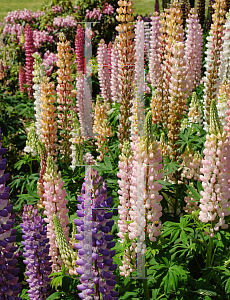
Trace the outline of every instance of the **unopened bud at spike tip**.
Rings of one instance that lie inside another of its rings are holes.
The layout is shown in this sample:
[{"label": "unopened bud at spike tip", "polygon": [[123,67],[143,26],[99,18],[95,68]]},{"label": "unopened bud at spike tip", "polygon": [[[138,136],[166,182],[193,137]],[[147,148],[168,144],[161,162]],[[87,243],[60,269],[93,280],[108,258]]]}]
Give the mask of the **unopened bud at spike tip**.
[{"label": "unopened bud at spike tip", "polygon": [[215,134],[215,135],[224,133],[223,132],[223,127],[221,123],[220,119],[218,115],[218,111],[216,106],[216,102],[215,99],[212,99],[210,107],[210,123],[209,130],[210,134]]}]

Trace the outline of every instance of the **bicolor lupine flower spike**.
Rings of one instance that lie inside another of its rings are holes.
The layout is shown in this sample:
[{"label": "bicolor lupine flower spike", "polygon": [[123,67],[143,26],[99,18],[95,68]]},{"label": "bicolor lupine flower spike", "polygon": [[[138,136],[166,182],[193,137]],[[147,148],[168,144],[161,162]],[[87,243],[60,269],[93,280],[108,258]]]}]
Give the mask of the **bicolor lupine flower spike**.
[{"label": "bicolor lupine flower spike", "polygon": [[97,159],[102,162],[104,155],[104,154],[108,152],[108,147],[109,137],[113,136],[112,130],[110,125],[109,125],[107,113],[108,106],[106,101],[105,100],[103,104],[101,97],[97,94],[96,104],[94,108],[94,115],[93,132],[96,136],[96,140],[95,144],[97,145],[97,150],[100,154]]},{"label": "bicolor lupine flower spike", "polygon": [[[162,161],[161,151],[159,143],[155,140],[155,136],[153,136],[152,115],[151,110],[147,114],[145,121],[145,136],[140,137],[137,143],[131,145],[134,152],[133,168],[131,180],[132,184],[130,190],[133,192],[130,194],[131,198],[131,208],[130,213],[133,223],[129,225],[129,236],[130,240],[136,239],[137,216],[141,215],[137,208],[136,202],[137,197],[144,197],[145,217],[140,223],[143,229],[146,226],[147,235],[152,242],[156,241],[156,237],[160,235],[161,222],[159,220],[162,214],[162,206],[159,204],[162,198],[158,191],[162,189],[162,185],[156,182],[162,178],[162,172],[159,172],[163,165],[159,163]],[[144,177],[138,178],[138,169]],[[139,185],[144,185],[143,189],[138,191]],[[143,192],[145,188],[145,191],[143,195],[138,195],[139,192]],[[154,226],[157,221],[158,226]],[[140,180],[144,180],[144,182],[140,182]]]},{"label": "bicolor lupine flower spike", "polygon": [[[2,159],[2,155],[6,154],[6,148],[1,148],[2,143],[0,142],[0,299],[5,300],[21,300],[21,298],[17,297],[21,290],[21,283],[18,283],[18,279],[17,275],[21,270],[15,266],[19,263],[17,259],[21,254],[21,253],[15,243],[16,241],[16,229],[13,228],[15,221],[15,216],[12,212],[14,207],[10,204],[9,197],[9,187],[5,187],[5,183],[9,178],[9,174],[3,174],[6,167],[6,159]],[[1,142],[1,127],[0,129],[0,140]]]},{"label": "bicolor lupine flower spike", "polygon": [[67,240],[66,239],[65,234],[64,234],[59,220],[57,216],[54,213],[53,218],[53,222],[54,224],[56,237],[60,254],[66,269],[68,270],[70,275],[74,275],[72,274],[78,275],[77,271],[76,273],[76,268],[77,266],[76,261],[78,258],[77,252],[74,251],[70,246]]},{"label": "bicolor lupine flower spike", "polygon": [[38,155],[38,137],[36,132],[35,123],[31,124],[28,134],[27,140],[26,143],[26,147],[24,148],[24,152],[31,153],[33,157],[34,156]]},{"label": "bicolor lupine flower spike", "polygon": [[227,79],[228,84],[230,84],[230,13],[228,12],[227,11],[226,18],[226,22],[224,25],[224,35],[222,39],[223,39],[223,49],[222,49],[220,57],[221,63],[219,67],[219,77],[221,82],[225,76]]},{"label": "bicolor lupine flower spike", "polygon": [[34,59],[34,66],[33,64],[34,71],[32,72],[34,77],[33,78],[34,86],[33,84],[34,93],[33,93],[35,101],[34,103],[35,107],[34,106],[36,122],[35,123],[36,127],[36,131],[39,138],[40,138],[42,126],[41,121],[41,102],[42,104],[40,97],[41,99],[41,82],[46,73],[44,69],[46,68],[42,65],[42,59],[38,52],[37,52],[32,55]]},{"label": "bicolor lupine flower spike", "polygon": [[198,16],[195,12],[195,8],[192,8],[188,16],[187,23],[188,28],[186,34],[185,49],[186,71],[186,79],[188,83],[188,96],[190,96],[193,90],[200,84],[201,76],[202,59],[203,47],[203,31],[199,22]]},{"label": "bicolor lupine flower spike", "polygon": [[71,164],[70,166],[73,171],[77,165],[82,165],[82,153],[83,149],[82,148],[82,144],[84,140],[81,135],[81,133],[80,124],[76,115],[73,116],[73,121],[71,133],[72,137],[70,139],[71,145],[70,147],[72,151],[70,156],[71,158]]},{"label": "bicolor lupine flower spike", "polygon": [[32,205],[24,206],[24,210],[22,219],[23,223],[20,224],[23,233],[22,238],[25,240],[21,243],[24,247],[24,252],[23,254],[26,259],[23,261],[26,266],[26,270],[25,274],[29,278],[25,280],[29,283],[29,287],[28,294],[30,299],[46,300],[49,295],[50,295],[51,289],[50,285],[51,279],[49,276],[51,274],[52,268],[51,256],[48,256],[50,247],[49,243],[49,239],[47,237],[47,227],[43,225],[45,225],[45,221],[38,214],[38,210],[34,209]]},{"label": "bicolor lupine flower spike", "polygon": [[133,141],[137,139],[137,135],[143,135],[144,117],[145,119],[145,107],[143,99],[144,99],[145,88],[144,81],[144,22],[139,19],[135,26],[135,32],[136,36],[135,41],[135,50],[136,54],[135,61],[135,75],[136,93],[135,97],[133,97],[132,101],[132,106],[131,110],[132,114],[130,118],[131,122],[131,126],[130,130],[131,136],[131,140]]},{"label": "bicolor lupine flower spike", "polygon": [[82,292],[78,295],[82,299],[100,299],[100,294],[102,294],[102,298],[105,299],[118,300],[117,293],[114,289],[116,282],[116,275],[111,274],[117,268],[117,264],[113,264],[113,257],[115,254],[115,250],[111,250],[115,245],[111,232],[114,221],[111,220],[113,212],[108,211],[112,203],[112,198],[107,196],[106,184],[101,176],[99,176],[97,171],[93,168],[91,175],[90,177],[90,173],[86,174],[91,178],[93,194],[91,198],[92,204],[92,270],[92,279],[88,279],[84,273],[84,253],[87,246],[84,242],[84,213],[85,203],[84,205],[86,194],[85,187],[86,183],[84,182],[82,187],[81,194],[78,198],[79,203],[77,213],[79,219],[75,219],[75,223],[77,226],[78,233],[75,237],[79,242],[75,244],[76,249],[78,249],[78,253],[79,259],[75,262],[82,267],[80,267],[75,270],[81,275],[80,280],[82,284],[78,285],[77,288]]},{"label": "bicolor lupine flower spike", "polygon": [[57,78],[58,84],[56,88],[57,92],[57,100],[58,104],[59,104],[57,108],[58,112],[58,128],[61,129],[59,133],[60,137],[60,144],[59,148],[62,155],[62,159],[64,159],[66,165],[69,166],[70,161],[69,157],[71,152],[70,145],[69,141],[73,115],[71,113],[73,101],[72,98],[74,95],[72,91],[74,87],[72,83],[73,79],[71,75],[73,71],[70,67],[72,63],[72,56],[71,51],[70,42],[66,40],[65,34],[60,33],[59,40],[57,47],[57,55],[58,59],[57,64],[58,69],[57,72],[58,77]]},{"label": "bicolor lupine flower spike", "polygon": [[47,154],[48,155],[56,156],[57,154],[57,143],[56,145],[57,139],[57,122],[55,121],[56,115],[57,117],[56,110],[56,106],[53,104],[57,101],[55,97],[56,93],[54,89],[54,84],[51,82],[49,77],[44,76],[42,81],[41,82],[41,122],[42,126],[41,130],[41,134],[40,138],[41,142],[44,142]]},{"label": "bicolor lupine flower spike", "polygon": [[226,11],[225,10],[226,4],[226,0],[216,0],[213,6],[215,12],[212,16],[213,23],[211,25],[211,29],[208,37],[207,38],[208,43],[207,44],[207,49],[205,53],[207,54],[205,61],[206,61],[205,67],[206,67],[204,82],[205,89],[204,90],[204,99],[203,103],[204,107],[204,129],[208,132],[209,123],[210,119],[210,105],[212,99],[216,98],[220,81],[218,74],[218,70],[220,63],[220,54],[222,49],[223,43],[223,39],[222,39],[224,35],[223,31],[223,27],[226,21],[225,18]]},{"label": "bicolor lupine flower spike", "polygon": [[115,38],[115,41],[111,50],[111,78],[110,82],[111,86],[111,92],[113,103],[119,103],[119,92],[120,92],[118,76],[119,72],[118,66],[119,58],[119,53],[117,45],[118,42]]},{"label": "bicolor lupine flower spike", "polygon": [[119,155],[119,164],[118,162],[119,171],[116,175],[122,180],[118,180],[118,183],[120,188],[118,191],[119,196],[120,204],[118,207],[118,212],[120,216],[118,223],[119,233],[117,234],[120,238],[122,243],[126,242],[125,241],[124,233],[128,232],[128,223],[125,221],[130,221],[131,219],[129,213],[129,208],[131,207],[130,200],[130,192],[131,180],[132,164],[133,154],[131,148],[130,142],[126,141],[125,140],[123,147],[121,155]]},{"label": "bicolor lupine flower spike", "polygon": [[119,71],[119,77],[118,75],[120,89],[119,93],[120,111],[121,112],[120,117],[118,128],[118,138],[120,142],[119,149],[122,150],[124,140],[127,140],[130,136],[130,132],[129,130],[131,123],[129,119],[132,113],[131,112],[132,100],[134,93],[134,86],[133,84],[135,75],[133,66],[135,57],[134,54],[134,43],[133,39],[135,35],[133,31],[134,25],[131,23],[134,19],[133,15],[134,9],[132,9],[133,3],[132,1],[127,1],[129,2],[119,0],[118,3],[119,7],[117,10],[118,16],[116,16],[117,22],[123,22],[114,28],[119,32],[119,36],[117,38],[118,41],[119,59],[118,67]]},{"label": "bicolor lupine flower spike", "polygon": [[47,159],[47,165],[46,172],[43,178],[44,180],[43,184],[45,192],[43,196],[45,200],[43,203],[45,205],[45,209],[44,213],[47,217],[44,219],[47,224],[47,236],[49,239],[50,246],[50,250],[49,254],[51,255],[53,264],[52,269],[53,272],[57,272],[61,271],[63,263],[59,250],[57,242],[53,220],[53,215],[56,214],[59,219],[65,235],[68,242],[69,240],[69,228],[67,225],[69,224],[67,212],[69,211],[66,206],[68,200],[64,198],[67,196],[66,190],[61,188],[64,186],[64,182],[61,178],[61,173],[58,169],[52,157],[50,155]]},{"label": "bicolor lupine flower spike", "polygon": [[201,222],[208,223],[204,234],[209,234],[211,238],[214,236],[214,232],[219,230],[219,226],[223,229],[229,228],[227,223],[226,225],[224,217],[229,215],[230,211],[228,211],[230,194],[230,185],[229,181],[230,177],[230,166],[229,162],[230,156],[230,149],[229,138],[226,131],[224,131],[218,116],[215,99],[213,99],[211,103],[210,112],[210,122],[209,133],[206,137],[205,148],[203,152],[205,156],[202,161],[203,167],[201,171],[204,175],[200,176],[204,190],[200,192],[202,197],[200,200],[200,206],[199,218]]},{"label": "bicolor lupine flower spike", "polygon": [[109,66],[108,59],[107,46],[105,43],[104,39],[101,39],[98,45],[97,52],[98,72],[98,77],[100,85],[101,95],[103,97],[104,101],[106,101],[111,104],[111,90],[110,83]]}]

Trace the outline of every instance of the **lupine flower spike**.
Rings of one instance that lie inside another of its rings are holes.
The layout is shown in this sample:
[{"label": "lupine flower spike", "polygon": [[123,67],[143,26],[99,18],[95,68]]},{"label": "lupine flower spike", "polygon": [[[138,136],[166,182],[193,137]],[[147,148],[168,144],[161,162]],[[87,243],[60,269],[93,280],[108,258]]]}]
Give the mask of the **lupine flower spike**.
[{"label": "lupine flower spike", "polygon": [[214,233],[219,230],[219,226],[223,229],[229,228],[227,223],[226,225],[224,217],[230,215],[230,211],[228,211],[230,194],[230,185],[229,181],[230,177],[230,166],[229,162],[230,156],[230,146],[226,131],[224,131],[218,115],[215,98],[211,101],[210,114],[210,121],[209,132],[206,137],[205,148],[203,152],[205,156],[202,161],[203,167],[200,172],[204,174],[200,176],[204,190],[200,192],[202,197],[199,206],[201,210],[199,214],[199,218],[203,223],[207,223],[205,234],[209,234],[211,238],[214,237]]},{"label": "lupine flower spike", "polygon": [[33,75],[34,76],[33,78],[34,86],[33,84],[34,94],[33,93],[35,101],[34,104],[36,123],[35,121],[36,128],[36,132],[38,137],[40,138],[42,126],[41,121],[41,82],[46,73],[45,74],[44,66],[40,64],[42,64],[42,60],[39,54],[37,52],[33,54],[34,59],[34,63],[33,68],[34,68]]},{"label": "lupine flower spike", "polygon": [[129,118],[131,114],[132,101],[134,93],[134,67],[133,69],[134,61],[134,43],[133,39],[135,36],[132,30],[135,26],[131,23],[134,19],[133,15],[134,9],[132,9],[133,3],[132,1],[127,2],[125,1],[119,0],[117,5],[121,6],[117,9],[118,14],[119,14],[116,18],[118,22],[122,22],[124,24],[119,24],[119,26],[116,26],[116,30],[119,32],[119,36],[117,38],[118,42],[119,56],[119,78],[120,88],[119,101],[121,105],[120,108],[120,118],[118,128],[118,138],[120,142],[119,149],[122,150],[124,140],[128,139],[130,135],[129,129],[131,124]]},{"label": "lupine flower spike", "polygon": [[60,152],[67,166],[70,162],[69,157],[71,153],[70,145],[69,141],[72,122],[72,115],[71,113],[73,101],[72,98],[75,95],[72,93],[73,87],[72,81],[75,79],[71,77],[73,71],[70,67],[72,63],[72,57],[70,43],[71,42],[67,41],[65,36],[62,32],[59,37],[60,42],[58,43],[57,50],[57,54],[58,60],[57,65],[59,68],[57,72],[58,76],[57,78],[58,82],[57,89],[56,87],[57,93],[57,100],[58,104],[59,104],[57,108],[58,112],[58,128],[61,129],[59,134],[61,138],[60,143]]},{"label": "lupine flower spike", "polygon": [[97,171],[93,169],[90,177],[90,172],[86,175],[91,178],[93,194],[91,199],[92,207],[92,267],[90,266],[92,273],[92,280],[87,278],[83,271],[87,269],[87,266],[84,267],[84,253],[87,245],[84,242],[84,214],[86,191],[86,187],[85,189],[86,182],[83,183],[81,194],[78,198],[79,203],[77,213],[79,219],[75,219],[75,223],[77,226],[78,233],[75,237],[80,241],[74,245],[78,251],[79,258],[76,262],[80,267],[76,269],[81,276],[80,278],[81,284],[76,287],[80,290],[79,297],[82,299],[100,299],[100,292],[104,300],[105,299],[118,300],[117,293],[114,289],[116,282],[116,275],[111,274],[117,268],[117,264],[113,264],[113,257],[115,254],[115,250],[111,250],[115,245],[111,232],[114,221],[111,220],[113,213],[108,211],[112,203],[112,197],[107,198],[106,184],[100,176],[99,176]]},{"label": "lupine flower spike", "polygon": [[204,128],[208,133],[208,127],[210,119],[209,115],[210,109],[210,104],[212,99],[216,98],[220,81],[218,74],[218,70],[220,63],[220,53],[222,49],[223,41],[222,37],[224,36],[223,30],[223,26],[225,23],[225,16],[226,12],[225,10],[226,4],[225,0],[216,0],[213,6],[215,12],[212,16],[213,24],[211,25],[211,29],[208,37],[207,38],[208,41],[206,55],[207,53],[205,68],[206,66],[206,77],[204,78],[205,82],[204,84],[205,88],[204,99],[203,106],[204,104]]},{"label": "lupine flower spike", "polygon": [[93,133],[96,134],[96,140],[95,144],[97,145],[97,151],[101,154],[98,158],[99,162],[103,160],[104,154],[108,152],[108,146],[109,138],[107,137],[112,137],[113,135],[111,128],[111,127],[108,122],[108,118],[106,114],[107,108],[107,103],[102,103],[102,98],[98,95],[97,97],[96,104],[94,108],[94,118]]},{"label": "lupine flower spike", "polygon": [[66,206],[68,200],[65,198],[67,194],[65,189],[61,190],[64,185],[64,182],[61,178],[61,172],[57,170],[57,166],[50,155],[47,159],[47,165],[46,172],[43,178],[44,180],[43,184],[45,192],[43,196],[45,200],[44,202],[45,208],[44,214],[46,215],[45,221],[47,224],[47,236],[49,239],[50,246],[50,250],[49,255],[51,255],[53,264],[52,267],[52,271],[55,272],[61,271],[63,263],[56,239],[55,229],[53,219],[53,215],[56,214],[61,224],[65,236],[68,242],[69,240],[69,227],[67,226],[69,223],[67,214],[68,210]]},{"label": "lupine flower spike", "polygon": [[[17,300],[21,300],[21,298],[17,297],[21,290],[21,283],[18,283],[18,279],[17,275],[21,270],[15,266],[19,263],[17,259],[21,253],[18,248],[15,244],[16,240],[16,229],[13,228],[15,221],[15,216],[12,212],[14,207],[10,204],[9,197],[9,187],[5,187],[5,183],[9,178],[9,173],[3,174],[6,167],[6,159],[2,159],[2,155],[6,154],[6,148],[1,148],[2,143],[0,142],[0,299],[6,300],[11,299]],[[0,129],[0,140],[1,142],[1,127]]]},{"label": "lupine flower spike", "polygon": [[78,258],[77,252],[73,250],[70,246],[70,245],[66,239],[66,237],[64,233],[63,232],[62,227],[58,218],[55,213],[53,216],[53,221],[55,229],[55,232],[57,240],[59,251],[64,264],[66,269],[68,270],[70,275],[74,275],[72,274],[78,275],[78,273],[76,271],[76,267],[79,267],[76,265],[76,261]]},{"label": "lupine flower spike", "polygon": [[26,266],[26,270],[25,274],[29,278],[26,280],[29,284],[30,289],[28,290],[29,298],[34,299],[46,300],[49,295],[51,291],[50,284],[51,280],[48,276],[51,274],[52,268],[51,256],[48,256],[50,247],[49,243],[49,239],[47,237],[47,228],[44,223],[46,222],[38,214],[38,210],[33,208],[32,205],[24,206],[24,210],[22,220],[24,222],[19,225],[22,227],[23,239],[25,240],[21,243],[24,247],[24,252],[23,254],[26,259],[23,261]]}]

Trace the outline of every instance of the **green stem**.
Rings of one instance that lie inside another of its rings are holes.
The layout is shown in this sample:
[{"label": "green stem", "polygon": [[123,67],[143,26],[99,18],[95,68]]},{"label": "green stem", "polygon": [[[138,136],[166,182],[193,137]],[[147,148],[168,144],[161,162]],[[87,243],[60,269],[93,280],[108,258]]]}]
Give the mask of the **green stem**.
[{"label": "green stem", "polygon": [[32,161],[31,159],[29,164],[30,170],[30,175],[34,174],[33,173],[32,168]]},{"label": "green stem", "polygon": [[[145,300],[150,300],[148,286],[147,279],[145,278],[146,279],[141,279],[143,280],[143,284],[144,290]],[[145,277],[147,277],[147,268],[145,265]]]},{"label": "green stem", "polygon": [[213,238],[209,237],[209,242],[207,252],[206,267],[206,268],[211,267],[212,250],[213,244]]},{"label": "green stem", "polygon": [[158,300],[164,296],[166,295],[164,294],[160,296],[155,300]]}]

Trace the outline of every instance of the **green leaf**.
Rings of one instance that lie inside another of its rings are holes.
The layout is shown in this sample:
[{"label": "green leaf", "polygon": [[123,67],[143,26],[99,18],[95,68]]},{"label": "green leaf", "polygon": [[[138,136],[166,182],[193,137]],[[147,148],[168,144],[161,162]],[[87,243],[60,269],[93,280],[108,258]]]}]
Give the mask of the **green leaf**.
[{"label": "green leaf", "polygon": [[105,164],[108,169],[112,170],[112,165],[108,156],[104,156],[104,160]]},{"label": "green leaf", "polygon": [[60,296],[63,294],[60,292],[56,292],[54,293],[47,298],[46,300],[51,300],[60,299]]},{"label": "green leaf", "polygon": [[184,230],[183,229],[180,235],[181,240],[184,245],[188,244],[187,243],[187,238],[186,234]]},{"label": "green leaf", "polygon": [[225,286],[225,290],[226,294],[230,293],[230,278],[229,278],[226,283]]}]

